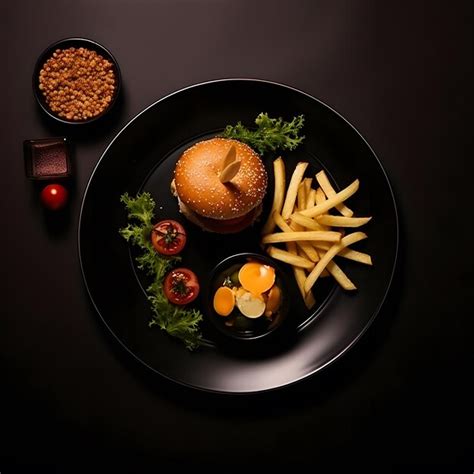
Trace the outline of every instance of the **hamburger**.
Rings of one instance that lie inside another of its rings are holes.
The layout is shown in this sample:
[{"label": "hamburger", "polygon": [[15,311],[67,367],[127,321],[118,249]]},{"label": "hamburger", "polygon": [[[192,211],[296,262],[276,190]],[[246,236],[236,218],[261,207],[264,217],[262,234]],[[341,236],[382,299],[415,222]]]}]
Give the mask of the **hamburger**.
[{"label": "hamburger", "polygon": [[240,232],[254,223],[261,213],[263,199],[267,189],[268,177],[262,161],[257,153],[249,146],[237,140],[222,138],[215,138],[198,142],[184,152],[178,160],[174,172],[174,177],[171,187],[173,194],[177,197],[180,211],[186,218],[206,231],[221,233],[233,233]]}]

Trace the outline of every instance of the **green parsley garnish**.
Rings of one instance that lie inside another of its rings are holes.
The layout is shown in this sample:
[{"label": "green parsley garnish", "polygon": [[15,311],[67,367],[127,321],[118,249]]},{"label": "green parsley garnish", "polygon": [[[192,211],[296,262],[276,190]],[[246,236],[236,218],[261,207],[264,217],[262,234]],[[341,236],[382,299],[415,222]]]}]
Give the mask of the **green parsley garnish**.
[{"label": "green parsley garnish", "polygon": [[267,113],[260,113],[255,121],[257,128],[255,131],[247,128],[239,121],[235,126],[228,125],[225,129],[221,136],[227,138],[235,139],[243,142],[256,150],[262,155],[267,151],[286,150],[293,150],[302,143],[305,137],[299,135],[304,123],[304,115],[295,116],[290,122],[285,121],[281,118],[270,118]]},{"label": "green parsley garnish", "polygon": [[180,257],[164,257],[156,252],[150,240],[150,234],[153,228],[155,202],[149,193],[144,192],[133,198],[127,193],[123,194],[120,199],[128,212],[129,222],[127,226],[119,230],[120,235],[127,241],[139,248],[142,252],[136,259],[139,268],[154,279],[146,291],[150,302],[153,315],[149,327],[156,325],[169,334],[182,340],[188,349],[193,350],[202,344],[202,336],[198,325],[202,319],[202,315],[197,309],[187,309],[169,303],[164,293],[163,286],[164,277],[173,266],[180,261]]}]

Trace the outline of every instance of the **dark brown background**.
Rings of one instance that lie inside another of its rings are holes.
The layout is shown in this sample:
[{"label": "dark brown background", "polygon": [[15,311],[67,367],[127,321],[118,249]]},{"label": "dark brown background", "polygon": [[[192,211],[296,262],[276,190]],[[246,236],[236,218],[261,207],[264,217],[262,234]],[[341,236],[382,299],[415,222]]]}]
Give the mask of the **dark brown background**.
[{"label": "dark brown background", "polygon": [[[0,5],[0,37],[3,55],[1,80],[1,267],[3,275],[0,326],[1,395],[0,416],[0,471],[4,474],[29,466],[28,471],[89,472],[112,465],[115,470],[137,472],[137,466],[159,469],[165,464],[235,465],[249,461],[275,464],[311,462],[313,469],[342,464],[378,467],[383,472],[400,465],[440,468],[446,472],[472,472],[472,418],[471,401],[472,311],[468,290],[472,290],[472,163],[472,37],[473,11],[471,2],[280,1],[170,0],[151,1],[115,0],[37,1],[15,0]],[[88,177],[108,142],[130,118],[156,99],[189,84],[223,77],[255,77],[286,83],[320,98],[348,118],[371,143],[390,175],[400,209],[402,229],[402,257],[392,297],[370,331],[343,359],[317,377],[289,389],[257,397],[216,397],[183,389],[141,371],[106,335],[87,301],[78,263],[76,237],[79,205]],[[124,100],[113,116],[87,134],[50,123],[38,111],[31,92],[31,74],[36,57],[51,41],[70,36],[90,37],[110,48],[120,62],[124,83]],[[22,140],[64,134],[75,142],[76,175],[72,204],[65,219],[47,219],[38,204],[37,191],[23,174]]]}]

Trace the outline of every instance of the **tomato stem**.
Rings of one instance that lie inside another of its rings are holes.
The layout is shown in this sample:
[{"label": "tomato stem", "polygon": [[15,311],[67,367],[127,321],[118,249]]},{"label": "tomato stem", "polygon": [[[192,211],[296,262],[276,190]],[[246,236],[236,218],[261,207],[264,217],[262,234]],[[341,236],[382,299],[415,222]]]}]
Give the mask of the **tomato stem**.
[{"label": "tomato stem", "polygon": [[190,290],[183,279],[179,279],[173,283],[173,292],[178,294],[180,296],[186,296],[189,292]]}]

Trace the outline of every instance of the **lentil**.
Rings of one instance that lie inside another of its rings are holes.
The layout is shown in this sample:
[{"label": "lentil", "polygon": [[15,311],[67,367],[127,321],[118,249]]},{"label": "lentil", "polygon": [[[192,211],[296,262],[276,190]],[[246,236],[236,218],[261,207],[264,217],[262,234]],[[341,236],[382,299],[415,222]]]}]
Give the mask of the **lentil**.
[{"label": "lentil", "polygon": [[116,91],[116,79],[113,67],[113,63],[96,52],[83,47],[77,48],[72,47],[65,49],[56,49],[52,56],[46,61],[39,73],[39,87],[50,110],[58,116],[64,119],[76,121],[84,121],[102,114],[109,106]]}]

